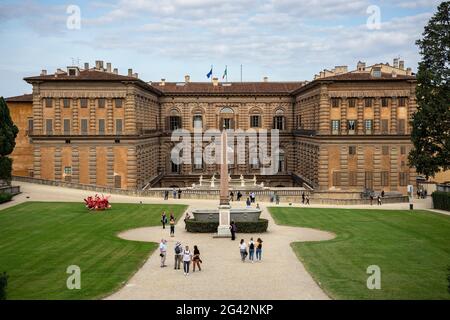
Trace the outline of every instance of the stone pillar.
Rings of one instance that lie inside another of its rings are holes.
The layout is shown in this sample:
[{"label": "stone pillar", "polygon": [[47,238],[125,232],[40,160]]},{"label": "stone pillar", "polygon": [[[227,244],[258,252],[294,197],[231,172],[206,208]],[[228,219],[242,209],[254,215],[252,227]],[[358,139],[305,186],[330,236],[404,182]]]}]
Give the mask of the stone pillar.
[{"label": "stone pillar", "polygon": [[380,120],[381,116],[380,105],[380,100],[382,100],[378,97],[376,97],[374,103],[374,114],[373,133],[376,134],[380,134]]},{"label": "stone pillar", "polygon": [[326,147],[321,147],[319,150],[319,161],[318,174],[318,178],[319,190],[328,190],[329,186],[328,185],[329,181],[328,160],[328,148]]},{"label": "stone pillar", "polygon": [[399,172],[398,167],[398,153],[397,149],[399,148],[395,147],[390,147],[389,156],[390,154],[390,190],[393,191],[397,191],[398,189],[398,176]]},{"label": "stone pillar", "polygon": [[137,187],[136,174],[137,176],[137,165],[136,148],[134,147],[129,147],[127,150],[127,188],[131,190],[135,190]]},{"label": "stone pillar", "polygon": [[346,146],[342,146],[340,152],[340,172],[341,178],[340,176],[341,182],[341,187],[347,187],[349,186],[348,175],[348,147]]},{"label": "stone pillar", "polygon": [[79,132],[79,125],[80,127],[79,120],[79,119],[78,100],[79,99],[74,98],[72,101],[72,130],[73,134],[78,134]]},{"label": "stone pillar", "polygon": [[42,134],[43,132],[43,111],[42,98],[40,94],[40,91],[39,84],[33,84],[33,130],[35,134]]},{"label": "stone pillar", "polygon": [[107,114],[106,127],[106,131],[108,134],[112,134],[114,131],[114,126],[113,107],[113,100],[110,98],[109,97],[106,101],[106,110]]},{"label": "stone pillar", "polygon": [[355,134],[364,134],[364,122],[363,124],[364,116],[364,110],[363,99],[358,99],[357,102],[357,126],[355,129]]},{"label": "stone pillar", "polygon": [[41,176],[41,151],[40,146],[36,145],[34,145],[33,150],[33,173],[35,178],[40,178]]},{"label": "stone pillar", "polygon": [[385,187],[381,185],[381,149],[380,145],[376,145],[374,148],[374,165],[373,169],[374,175],[373,179],[374,187],[375,190],[380,190]]},{"label": "stone pillar", "polygon": [[97,133],[96,128],[96,103],[95,99],[89,99],[89,132],[94,135],[98,134]]},{"label": "stone pillar", "polygon": [[136,97],[134,88],[132,84],[130,84],[127,88],[125,107],[124,114],[125,112],[125,119],[124,130],[125,134],[135,134],[136,132],[136,100],[135,102]]},{"label": "stone pillar", "polygon": [[231,207],[229,203],[229,192],[228,169],[228,154],[227,135],[226,130],[222,130],[221,144],[222,150],[221,154],[220,175],[220,193],[219,216],[219,224],[217,234],[218,237],[231,237],[230,226],[230,211]]},{"label": "stone pillar", "polygon": [[398,98],[396,97],[392,99],[391,111],[390,126],[390,134],[397,134],[397,112]]},{"label": "stone pillar", "polygon": [[54,153],[54,176],[56,181],[61,180],[62,180],[62,164],[61,147],[56,147]]},{"label": "stone pillar", "polygon": [[341,112],[340,127],[341,134],[347,134],[347,114],[348,100],[349,99],[345,98],[343,100],[342,98],[342,103],[340,109]]},{"label": "stone pillar", "polygon": [[356,148],[358,149],[356,150],[357,156],[357,186],[364,188],[365,184],[365,179],[364,160],[364,150],[362,146],[358,146]]},{"label": "stone pillar", "polygon": [[60,134],[62,133],[61,126],[61,106],[60,101],[61,99],[59,97],[54,99],[55,107],[55,134]]},{"label": "stone pillar", "polygon": [[95,185],[96,185],[96,147],[90,147],[89,150],[89,178],[90,184]]},{"label": "stone pillar", "polygon": [[114,187],[114,152],[113,147],[107,147],[107,160],[106,158],[107,164],[107,183],[108,187]]},{"label": "stone pillar", "polygon": [[330,133],[330,106],[328,92],[327,87],[326,85],[322,85],[320,89],[319,111],[319,134],[322,135],[326,135]]},{"label": "stone pillar", "polygon": [[77,146],[73,146],[72,149],[72,182],[77,183],[79,183],[79,173],[80,175],[79,168],[79,149]]}]

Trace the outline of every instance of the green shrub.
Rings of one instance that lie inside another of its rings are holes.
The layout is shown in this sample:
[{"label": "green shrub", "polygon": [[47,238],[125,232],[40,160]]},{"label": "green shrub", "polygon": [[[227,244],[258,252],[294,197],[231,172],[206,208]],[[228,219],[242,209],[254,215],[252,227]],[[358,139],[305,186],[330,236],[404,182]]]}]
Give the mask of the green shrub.
[{"label": "green shrub", "polygon": [[450,193],[448,192],[436,191],[432,193],[433,204],[433,208],[438,209],[450,211]]},{"label": "green shrub", "polygon": [[4,273],[0,275],[0,300],[6,300],[6,291],[8,279],[8,274],[7,276],[6,272],[2,272]]},{"label": "green shrub", "polygon": [[[217,228],[219,224],[218,222],[198,221],[191,219],[186,221],[187,231],[195,233],[213,233],[217,232]],[[266,232],[268,225],[268,219],[260,219],[256,222],[236,222],[237,229],[237,233],[259,233]]]},{"label": "green shrub", "polygon": [[6,202],[10,201],[12,199],[13,195],[8,193],[0,193],[0,204]]}]

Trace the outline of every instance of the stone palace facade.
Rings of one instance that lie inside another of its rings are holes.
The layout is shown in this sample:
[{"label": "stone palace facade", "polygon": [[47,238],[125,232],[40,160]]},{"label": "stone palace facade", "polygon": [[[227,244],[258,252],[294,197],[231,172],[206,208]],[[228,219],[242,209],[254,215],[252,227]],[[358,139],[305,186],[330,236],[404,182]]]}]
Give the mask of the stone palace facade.
[{"label": "stone palace facade", "polygon": [[188,75],[183,82],[144,82],[130,68],[126,76],[99,60],[93,68],[86,63],[83,69],[75,66],[49,74],[44,69],[39,76],[24,78],[32,87],[32,94],[8,98],[7,103],[14,121],[20,130],[13,156],[14,175],[133,190],[155,187],[186,187],[198,182],[200,175],[207,177],[219,172],[219,165],[200,163],[176,165],[171,161],[170,152],[174,145],[171,139],[171,131],[181,128],[193,131],[195,126],[204,129],[280,129],[279,168],[277,174],[266,176],[260,175],[260,163],[251,159],[244,164],[229,165],[232,176],[257,177],[258,181],[273,187],[309,186],[315,190],[328,191],[361,191],[365,189],[406,192],[406,185],[415,183],[415,169],[408,167],[407,156],[410,149],[411,118],[416,109],[415,91],[416,81],[410,69],[405,69],[403,61],[395,59],[393,65],[385,63],[368,66],[359,61],[355,71],[348,71],[346,65],[322,71],[311,82],[271,82],[266,78],[260,82],[240,82],[224,83],[215,78],[210,82],[191,82]]}]

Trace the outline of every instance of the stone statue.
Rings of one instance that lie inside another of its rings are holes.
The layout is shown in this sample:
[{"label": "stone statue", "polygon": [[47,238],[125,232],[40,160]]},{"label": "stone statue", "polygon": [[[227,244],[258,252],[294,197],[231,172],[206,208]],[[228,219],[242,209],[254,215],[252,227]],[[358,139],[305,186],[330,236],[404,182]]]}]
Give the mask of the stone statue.
[{"label": "stone statue", "polygon": [[203,178],[202,174],[199,179],[199,185],[202,186]]},{"label": "stone statue", "polygon": [[253,180],[254,185],[256,186],[256,180],[257,182],[256,175],[254,175]]}]

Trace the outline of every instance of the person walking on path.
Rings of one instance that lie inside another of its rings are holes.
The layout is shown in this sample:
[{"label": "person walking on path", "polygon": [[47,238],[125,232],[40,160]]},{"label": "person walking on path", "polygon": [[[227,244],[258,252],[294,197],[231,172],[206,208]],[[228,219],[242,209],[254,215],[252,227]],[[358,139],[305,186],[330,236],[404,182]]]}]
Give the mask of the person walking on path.
[{"label": "person walking on path", "polygon": [[167,190],[165,190],[164,193],[164,200],[168,200],[169,195],[169,191]]},{"label": "person walking on path", "polygon": [[251,206],[251,202],[250,198],[247,198],[246,203],[247,208],[250,208]]},{"label": "person walking on path", "polygon": [[195,272],[196,265],[197,266],[199,271],[201,271],[201,266],[199,265],[203,262],[202,261],[200,258],[200,252],[197,246],[198,245],[194,245],[193,259],[193,272]]},{"label": "person walking on path", "polygon": [[162,238],[159,246],[161,261],[161,267],[166,267],[165,262],[166,261],[167,247],[166,240]]},{"label": "person walking on path", "polygon": [[178,199],[181,199],[181,195],[182,191],[179,187],[178,192]]},{"label": "person walking on path", "polygon": [[380,195],[377,197],[377,204],[381,206],[382,204],[382,199]]},{"label": "person walking on path", "polygon": [[190,218],[189,212],[186,212],[185,219],[184,217],[185,226],[185,230],[187,230],[187,222]]},{"label": "person walking on path", "polygon": [[175,220],[172,216],[169,223],[170,223],[170,236],[173,237],[174,237],[175,229]]},{"label": "person walking on path", "polygon": [[255,244],[253,240],[253,238],[251,238],[249,244],[249,259],[253,264],[254,262],[254,256],[255,248]]},{"label": "person walking on path", "polygon": [[182,255],[183,251],[182,246],[180,242],[177,242],[174,249],[175,256],[175,260],[174,269],[178,269],[179,271],[181,263],[182,259]]},{"label": "person walking on path", "polygon": [[237,201],[241,201],[240,200],[242,196],[242,193],[239,191],[238,190],[237,197]]},{"label": "person walking on path", "polygon": [[232,240],[234,241],[235,240],[235,236],[237,229],[237,227],[234,221],[231,221],[230,225],[231,239]]},{"label": "person walking on path", "polygon": [[167,216],[165,211],[163,211],[161,218],[161,222],[162,224],[164,230],[165,228],[166,223],[167,225]]},{"label": "person walking on path", "polygon": [[276,202],[277,206],[279,204],[280,200],[280,198],[278,194],[275,194]]},{"label": "person walking on path", "polygon": [[234,201],[234,195],[233,191],[230,191],[230,200],[233,201]]},{"label": "person walking on path", "polygon": [[239,246],[241,258],[242,262],[245,262],[245,259],[247,255],[247,247],[245,242],[244,239],[241,239]]},{"label": "person walking on path", "polygon": [[261,261],[262,253],[262,244],[263,242],[261,238],[258,238],[256,244],[256,260]]},{"label": "person walking on path", "polygon": [[186,246],[184,251],[183,252],[183,263],[184,275],[187,276],[189,275],[189,271],[190,263],[192,259],[192,255],[191,251],[190,251],[188,246]]},{"label": "person walking on path", "polygon": [[383,199],[385,195],[385,191],[383,189],[381,192],[381,196]]},{"label": "person walking on path", "polygon": [[305,194],[306,193],[302,192],[302,204],[305,204]]},{"label": "person walking on path", "polygon": [[306,201],[306,205],[309,205],[310,204],[309,200],[310,201],[309,195],[306,195],[306,199],[305,197]]},{"label": "person walking on path", "polygon": [[175,188],[172,189],[173,199],[176,199],[177,197],[177,192]]}]

